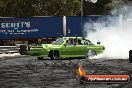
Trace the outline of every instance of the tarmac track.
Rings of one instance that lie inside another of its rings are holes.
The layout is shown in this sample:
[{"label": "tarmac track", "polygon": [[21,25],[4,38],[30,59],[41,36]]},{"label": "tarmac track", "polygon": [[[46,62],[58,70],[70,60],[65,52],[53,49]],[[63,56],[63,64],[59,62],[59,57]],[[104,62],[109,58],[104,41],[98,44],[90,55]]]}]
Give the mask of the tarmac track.
[{"label": "tarmac track", "polygon": [[11,58],[5,59],[7,58],[2,58],[2,60],[0,60],[0,88],[132,88],[132,82],[125,84],[87,84],[83,85],[79,84],[76,80],[76,69],[78,65],[78,64],[82,64],[83,66],[87,71],[87,73],[94,74],[128,74],[132,76],[132,63],[128,63],[130,62],[126,59],[118,59],[114,60],[106,59],[104,58],[99,60],[97,59],[85,59],[59,60],[39,60],[35,57],[18,57],[16,58]]}]

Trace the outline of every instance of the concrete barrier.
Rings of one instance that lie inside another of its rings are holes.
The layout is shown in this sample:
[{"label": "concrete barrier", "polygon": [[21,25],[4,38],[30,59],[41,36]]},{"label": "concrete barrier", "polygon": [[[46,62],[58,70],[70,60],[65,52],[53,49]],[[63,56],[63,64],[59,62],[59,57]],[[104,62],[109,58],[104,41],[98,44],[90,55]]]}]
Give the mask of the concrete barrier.
[{"label": "concrete barrier", "polygon": [[8,53],[12,54],[15,53],[19,53],[19,46],[0,46],[0,54],[10,54]]}]

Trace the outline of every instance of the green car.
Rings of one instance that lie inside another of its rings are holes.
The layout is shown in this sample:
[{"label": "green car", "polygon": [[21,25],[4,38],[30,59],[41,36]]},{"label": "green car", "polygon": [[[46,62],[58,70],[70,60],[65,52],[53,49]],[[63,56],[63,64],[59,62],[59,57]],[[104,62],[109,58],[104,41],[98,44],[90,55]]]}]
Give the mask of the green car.
[{"label": "green car", "polygon": [[32,46],[29,52],[29,55],[33,56],[37,56],[38,59],[43,59],[44,57],[48,58],[46,57],[50,57],[50,59],[66,58],[73,57],[91,57],[97,55],[101,53],[105,50],[105,47],[101,45],[100,46],[100,42],[97,42],[98,45],[94,45],[92,42],[85,38],[81,37],[62,37],[57,39],[56,38],[56,42],[55,40],[52,44],[43,44],[36,46]]}]

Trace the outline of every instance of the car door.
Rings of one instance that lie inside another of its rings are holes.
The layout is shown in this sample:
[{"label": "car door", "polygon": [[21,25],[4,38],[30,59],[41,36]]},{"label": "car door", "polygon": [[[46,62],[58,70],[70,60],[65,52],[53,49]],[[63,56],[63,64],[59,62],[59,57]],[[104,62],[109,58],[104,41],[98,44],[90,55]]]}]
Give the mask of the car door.
[{"label": "car door", "polygon": [[73,39],[69,39],[65,42],[67,43],[62,47],[62,55],[76,55],[75,50],[76,52],[76,48],[75,45],[73,41]]},{"label": "car door", "polygon": [[86,53],[90,50],[95,50],[99,47],[95,47],[95,45],[88,40],[84,39],[84,44],[86,47]]},{"label": "car door", "polygon": [[84,44],[84,40],[80,39],[78,39],[76,45],[75,44],[75,49],[76,55],[78,55],[79,57],[79,55],[83,56],[86,55],[87,46]]}]

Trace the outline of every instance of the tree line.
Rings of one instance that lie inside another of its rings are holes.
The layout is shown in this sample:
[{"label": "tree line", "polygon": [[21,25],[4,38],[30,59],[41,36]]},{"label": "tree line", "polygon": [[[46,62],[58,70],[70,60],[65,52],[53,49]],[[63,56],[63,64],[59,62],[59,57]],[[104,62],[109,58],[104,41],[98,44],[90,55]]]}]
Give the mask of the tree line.
[{"label": "tree line", "polygon": [[[0,16],[3,17],[25,17],[42,16],[64,16],[62,15],[69,16],[80,16],[81,12],[81,0],[0,0]],[[98,0],[98,2],[97,3],[93,3],[86,1],[88,0],[83,0],[83,11],[84,15],[103,15],[107,13],[112,9],[114,5],[113,4],[113,0]],[[128,0],[123,0],[123,2],[128,2]]]}]

